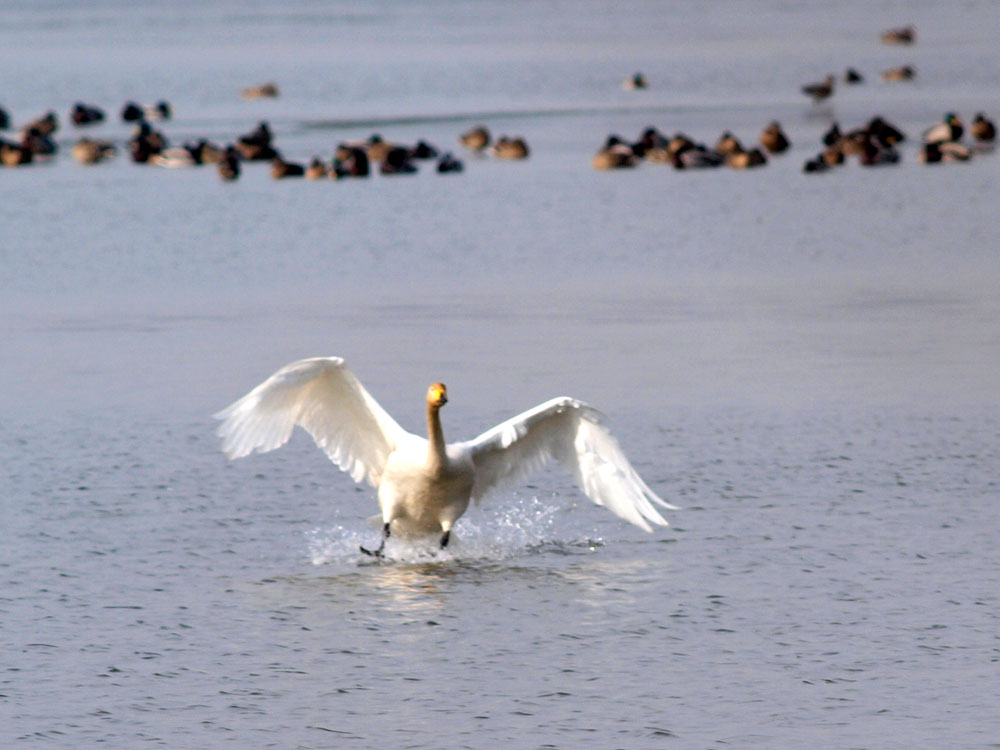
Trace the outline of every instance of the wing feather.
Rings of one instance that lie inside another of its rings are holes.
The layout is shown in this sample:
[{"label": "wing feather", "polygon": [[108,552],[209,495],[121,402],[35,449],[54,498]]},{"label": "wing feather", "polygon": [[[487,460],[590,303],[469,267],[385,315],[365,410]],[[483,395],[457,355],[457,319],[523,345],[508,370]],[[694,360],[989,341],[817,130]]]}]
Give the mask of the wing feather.
[{"label": "wing feather", "polygon": [[657,496],[636,473],[607,426],[602,414],[585,403],[565,396],[544,403],[496,426],[463,445],[472,457],[476,470],[472,496],[477,502],[494,490],[525,478],[553,460],[558,461],[572,474],[583,492],[595,503],[606,507],[617,515],[648,531],[652,530],[650,524],[669,525],[653,505],[677,509]]},{"label": "wing feather", "polygon": [[339,357],[304,359],[288,364],[240,399],[214,416],[223,421],[216,432],[222,439],[222,449],[231,458],[274,450],[288,441],[295,426],[302,426],[334,463],[358,482],[366,480],[374,487],[378,486],[388,457],[406,433],[398,424],[371,396]]}]

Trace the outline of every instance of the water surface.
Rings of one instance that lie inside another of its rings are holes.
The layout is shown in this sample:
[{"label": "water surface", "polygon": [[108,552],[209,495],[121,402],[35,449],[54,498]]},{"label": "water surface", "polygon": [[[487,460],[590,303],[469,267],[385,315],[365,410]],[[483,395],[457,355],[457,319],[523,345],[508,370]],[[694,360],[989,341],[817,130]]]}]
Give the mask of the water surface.
[{"label": "water surface", "polygon": [[[226,186],[211,171],[142,169],[121,158],[93,169],[76,166],[64,151],[77,135],[65,122],[55,163],[0,173],[0,458],[0,735],[8,746],[209,747],[686,747],[997,747],[998,657],[998,371],[1000,365],[995,153],[938,169],[918,165],[911,141],[898,168],[807,177],[799,172],[833,118],[854,126],[879,112],[915,137],[950,108],[966,118],[998,101],[994,2],[967,3],[943,17],[936,3],[628,3],[333,3],[251,4],[220,1],[187,4],[49,3],[5,6],[0,58],[11,75],[0,102],[20,122],[83,98],[116,112],[125,99],[172,101],[177,116],[162,126],[174,141],[204,136],[223,143],[268,118],[287,157],[303,160],[370,132],[457,149],[457,134],[476,122],[529,139],[533,156],[519,165],[467,157],[463,175],[316,183],[272,181],[261,166]],[[648,484],[684,510],[669,513],[672,526],[649,536],[590,504],[556,468],[466,514],[448,552],[395,543],[385,564],[372,564],[357,548],[375,540],[373,492],[355,486],[299,434],[281,451],[229,463],[219,451],[211,415],[293,358],[342,354],[375,397],[407,428],[420,431],[425,384],[448,382],[447,435],[462,440],[552,395],[569,394],[601,407]],[[649,164],[619,175],[593,173],[589,158],[610,131],[632,136],[649,124],[712,141],[727,127],[749,142],[770,119],[782,120],[794,149],[756,173],[681,174]],[[797,87],[851,64],[870,79],[815,109]],[[912,49],[879,45],[879,29],[914,22],[920,39]],[[880,84],[879,70],[909,61],[920,73],[911,87]],[[276,101],[240,101],[241,87],[275,79],[283,92]],[[639,69],[652,81],[648,92],[623,92],[619,81]],[[129,130],[114,119],[93,132],[123,144]]]}]

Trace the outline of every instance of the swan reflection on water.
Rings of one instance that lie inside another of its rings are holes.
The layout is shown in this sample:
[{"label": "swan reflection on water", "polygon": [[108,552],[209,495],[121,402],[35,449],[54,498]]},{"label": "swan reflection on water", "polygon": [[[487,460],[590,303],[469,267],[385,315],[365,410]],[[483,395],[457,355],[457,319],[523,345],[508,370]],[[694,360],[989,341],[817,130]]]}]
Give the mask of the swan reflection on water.
[{"label": "swan reflection on water", "polygon": [[[574,542],[550,542],[538,545],[518,559],[462,559],[446,551],[436,559],[414,560],[380,560],[355,556],[346,568],[332,562],[317,574],[308,572],[267,578],[241,587],[260,608],[296,617],[312,628],[325,628],[330,621],[371,617],[375,625],[383,616],[432,619],[454,611],[457,600],[466,598],[471,588],[507,607],[511,597],[529,591],[546,591],[546,599],[573,601],[579,618],[592,607],[601,610],[611,603],[634,604],[630,584],[662,573],[649,558],[641,556],[609,557],[602,541],[582,540]],[[331,573],[325,572],[328,567],[340,568]]]}]

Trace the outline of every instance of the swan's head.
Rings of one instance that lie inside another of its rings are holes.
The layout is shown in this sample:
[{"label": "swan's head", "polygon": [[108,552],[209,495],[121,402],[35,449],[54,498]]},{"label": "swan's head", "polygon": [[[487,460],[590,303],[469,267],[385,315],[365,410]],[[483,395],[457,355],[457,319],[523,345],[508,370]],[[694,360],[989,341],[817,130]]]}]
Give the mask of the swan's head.
[{"label": "swan's head", "polygon": [[447,403],[447,395],[446,386],[442,383],[438,382],[431,385],[427,392],[427,401],[429,406],[434,407],[440,407]]}]

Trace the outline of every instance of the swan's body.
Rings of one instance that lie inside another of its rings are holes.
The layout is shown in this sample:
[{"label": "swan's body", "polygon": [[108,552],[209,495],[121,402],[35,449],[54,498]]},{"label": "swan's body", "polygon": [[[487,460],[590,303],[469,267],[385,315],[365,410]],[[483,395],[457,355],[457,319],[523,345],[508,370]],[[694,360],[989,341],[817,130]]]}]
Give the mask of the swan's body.
[{"label": "swan's body", "polygon": [[500,424],[469,441],[445,444],[439,409],[447,402],[445,385],[435,382],[427,392],[428,438],[408,433],[373,399],[339,357],[304,359],[286,366],[216,416],[223,421],[218,431],[224,451],[231,459],[275,449],[287,442],[295,425],[303,427],[332,461],[358,482],[365,480],[377,489],[383,527],[383,546],[390,533],[425,535],[442,533],[441,546],[447,546],[451,529],[473,500],[478,502],[493,491],[526,477],[554,458],[567,467],[589,499],[649,532],[652,524],[668,526],[653,504],[675,509],[654,494],[633,469],[597,410],[569,397],[555,398]]}]

